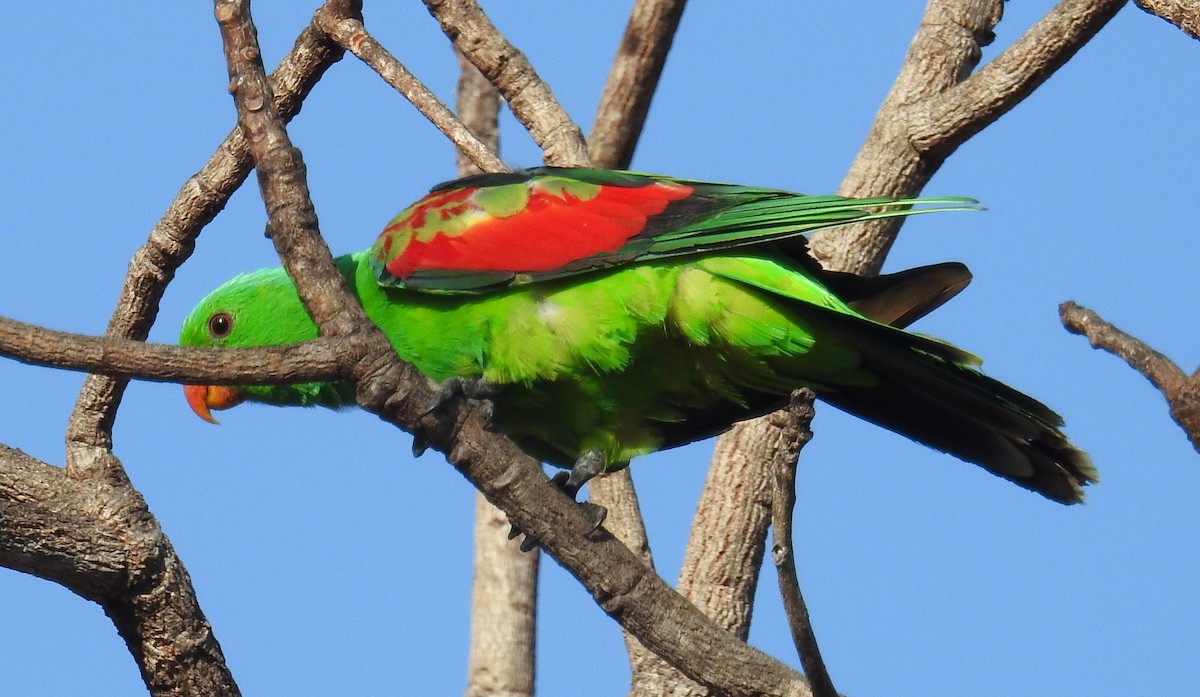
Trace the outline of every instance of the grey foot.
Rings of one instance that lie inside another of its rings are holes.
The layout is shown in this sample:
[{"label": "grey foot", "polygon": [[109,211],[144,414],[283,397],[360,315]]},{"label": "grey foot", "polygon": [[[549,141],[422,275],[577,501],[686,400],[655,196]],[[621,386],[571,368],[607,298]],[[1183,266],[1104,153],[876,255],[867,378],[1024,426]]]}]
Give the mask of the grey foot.
[{"label": "grey foot", "polygon": [[480,414],[488,425],[491,424],[495,409],[492,399],[501,391],[500,387],[481,378],[473,378],[451,377],[441,383],[423,412],[422,416],[428,415],[440,409],[457,397],[462,397],[478,402]]},{"label": "grey foot", "polygon": [[[579,458],[569,472],[558,472],[550,480],[574,501],[581,487],[604,470],[604,457],[598,449],[592,449]],[[588,532],[593,532],[601,526],[607,515],[607,508],[587,501],[581,501],[576,503],[589,518],[591,522]],[[520,545],[522,551],[527,552],[537,545],[538,540],[526,534]],[[512,539],[524,533],[516,525],[512,525],[508,539]]]}]

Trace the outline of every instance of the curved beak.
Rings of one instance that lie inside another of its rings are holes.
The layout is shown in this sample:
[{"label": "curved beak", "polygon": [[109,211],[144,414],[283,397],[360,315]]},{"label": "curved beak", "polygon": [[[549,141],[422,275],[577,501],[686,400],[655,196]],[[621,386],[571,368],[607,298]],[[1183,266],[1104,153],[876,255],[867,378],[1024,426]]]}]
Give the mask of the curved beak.
[{"label": "curved beak", "polygon": [[234,387],[218,386],[190,385],[184,385],[184,391],[187,402],[194,412],[202,419],[214,424],[219,422],[210,414],[212,409],[218,410],[230,408],[241,402],[242,398]]}]

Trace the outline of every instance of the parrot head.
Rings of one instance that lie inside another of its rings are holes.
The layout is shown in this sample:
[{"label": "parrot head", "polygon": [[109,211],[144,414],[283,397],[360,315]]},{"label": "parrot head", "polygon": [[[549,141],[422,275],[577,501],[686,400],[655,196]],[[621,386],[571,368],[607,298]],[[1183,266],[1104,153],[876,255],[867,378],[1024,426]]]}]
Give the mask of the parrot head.
[{"label": "parrot head", "polygon": [[[301,342],[318,337],[318,330],[305,310],[291,281],[281,268],[261,270],[235,277],[212,292],[193,309],[183,324],[180,337],[180,345],[202,347],[251,347]],[[217,423],[210,412],[233,407],[245,400],[282,405],[321,405],[338,407],[353,401],[353,391],[346,384],[313,382],[288,385],[229,386],[188,384],[184,386],[185,397],[192,410],[205,421]]]}]

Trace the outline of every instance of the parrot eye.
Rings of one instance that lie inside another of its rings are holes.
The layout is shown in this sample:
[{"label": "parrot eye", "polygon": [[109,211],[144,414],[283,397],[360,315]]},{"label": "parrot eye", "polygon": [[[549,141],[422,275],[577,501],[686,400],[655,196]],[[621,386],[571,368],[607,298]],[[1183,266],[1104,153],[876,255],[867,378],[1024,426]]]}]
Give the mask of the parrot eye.
[{"label": "parrot eye", "polygon": [[208,321],[208,329],[211,336],[217,339],[223,339],[232,331],[233,319],[228,313],[220,312],[211,316]]}]

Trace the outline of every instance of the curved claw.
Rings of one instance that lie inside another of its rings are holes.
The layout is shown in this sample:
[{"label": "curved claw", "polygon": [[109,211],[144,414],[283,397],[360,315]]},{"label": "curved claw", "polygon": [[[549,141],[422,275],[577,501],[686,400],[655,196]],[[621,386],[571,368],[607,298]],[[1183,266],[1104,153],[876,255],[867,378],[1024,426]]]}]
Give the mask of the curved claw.
[{"label": "curved claw", "polygon": [[[605,462],[602,452],[596,448],[580,456],[569,472],[560,471],[551,478],[552,483],[574,500],[582,486],[605,470]],[[607,508],[587,501],[576,501],[577,504],[589,518],[591,522],[588,533],[594,532],[602,525],[607,516]],[[517,525],[512,524],[508,536],[509,540],[524,534],[526,535],[519,545],[522,552],[528,552],[538,545],[539,539],[524,533]]]},{"label": "curved claw", "polygon": [[423,411],[422,416],[428,415],[442,408],[456,397],[462,397],[479,403],[479,410],[486,423],[490,426],[495,409],[492,398],[501,392],[501,387],[489,382],[483,378],[450,377],[439,385],[432,398]]}]

